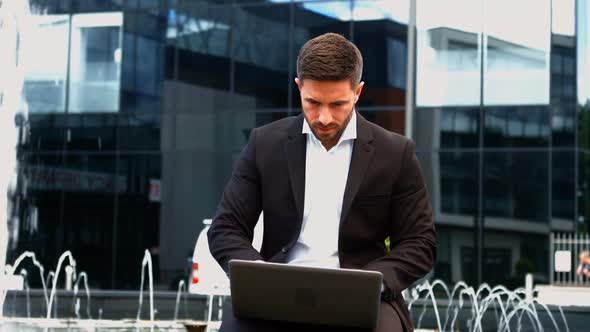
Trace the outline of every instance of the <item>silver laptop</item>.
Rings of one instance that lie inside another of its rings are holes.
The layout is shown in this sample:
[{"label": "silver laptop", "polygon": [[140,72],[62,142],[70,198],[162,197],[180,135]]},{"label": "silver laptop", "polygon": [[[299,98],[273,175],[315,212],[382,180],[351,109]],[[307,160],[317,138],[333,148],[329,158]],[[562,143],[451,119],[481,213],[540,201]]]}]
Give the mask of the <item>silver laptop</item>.
[{"label": "silver laptop", "polygon": [[229,272],[233,312],[235,317],[243,319],[257,319],[353,327],[372,328],[376,326],[379,312],[382,274],[374,271],[309,267],[256,261],[230,260],[229,265]]}]

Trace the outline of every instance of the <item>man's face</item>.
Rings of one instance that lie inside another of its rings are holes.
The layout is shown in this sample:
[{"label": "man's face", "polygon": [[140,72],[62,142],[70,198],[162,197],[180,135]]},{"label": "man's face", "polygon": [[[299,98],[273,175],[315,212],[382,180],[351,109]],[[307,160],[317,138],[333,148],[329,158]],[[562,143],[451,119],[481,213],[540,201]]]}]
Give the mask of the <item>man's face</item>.
[{"label": "man's face", "polygon": [[295,81],[299,89],[301,98],[303,112],[306,120],[315,136],[324,146],[328,150],[337,144],[352,115],[355,105],[361,93],[364,83],[363,81],[354,90],[349,80],[335,81],[320,81],[308,79],[301,81],[297,77]]}]

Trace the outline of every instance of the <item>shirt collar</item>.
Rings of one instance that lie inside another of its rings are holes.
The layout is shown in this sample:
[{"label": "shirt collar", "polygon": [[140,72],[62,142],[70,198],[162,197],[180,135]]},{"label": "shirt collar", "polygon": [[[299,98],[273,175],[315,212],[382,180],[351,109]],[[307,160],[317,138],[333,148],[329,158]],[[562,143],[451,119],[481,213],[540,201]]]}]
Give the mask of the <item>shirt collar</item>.
[{"label": "shirt collar", "polygon": [[[349,140],[353,140],[357,138],[357,117],[356,112],[357,111],[353,110],[352,116],[340,138],[338,143],[335,145],[337,145],[344,141]],[[304,118],[302,130],[302,134],[311,134],[312,138],[316,139],[312,132],[310,127],[307,121],[304,116]]]}]

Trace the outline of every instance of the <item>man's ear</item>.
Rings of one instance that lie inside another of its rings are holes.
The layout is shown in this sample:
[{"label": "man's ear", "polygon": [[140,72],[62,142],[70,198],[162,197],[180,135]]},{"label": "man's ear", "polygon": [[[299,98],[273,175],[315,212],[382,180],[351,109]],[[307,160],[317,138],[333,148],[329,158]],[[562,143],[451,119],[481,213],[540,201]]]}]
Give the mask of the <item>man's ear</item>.
[{"label": "man's ear", "polygon": [[294,77],[294,80],[296,84],[298,87],[299,91],[301,91],[302,85],[303,84],[301,80],[298,80],[300,79],[296,77],[295,79]]},{"label": "man's ear", "polygon": [[358,85],[355,91],[355,103],[357,102],[360,96],[364,86],[364,81],[361,81]]}]

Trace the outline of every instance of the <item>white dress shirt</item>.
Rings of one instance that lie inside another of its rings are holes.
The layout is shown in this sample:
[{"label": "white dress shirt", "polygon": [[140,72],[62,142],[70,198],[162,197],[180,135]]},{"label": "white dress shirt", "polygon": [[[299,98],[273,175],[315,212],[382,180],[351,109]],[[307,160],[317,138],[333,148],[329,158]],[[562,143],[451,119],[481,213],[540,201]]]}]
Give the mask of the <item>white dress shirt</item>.
[{"label": "white dress shirt", "polygon": [[287,260],[289,264],[335,268],[339,268],[338,245],[339,227],[344,193],[348,175],[354,141],[357,137],[356,113],[354,109],[351,118],[337,144],[328,151],[325,148],[312,132],[306,120],[303,121],[302,133],[307,134],[306,155],[304,209],[301,233],[296,243],[288,253]]}]

